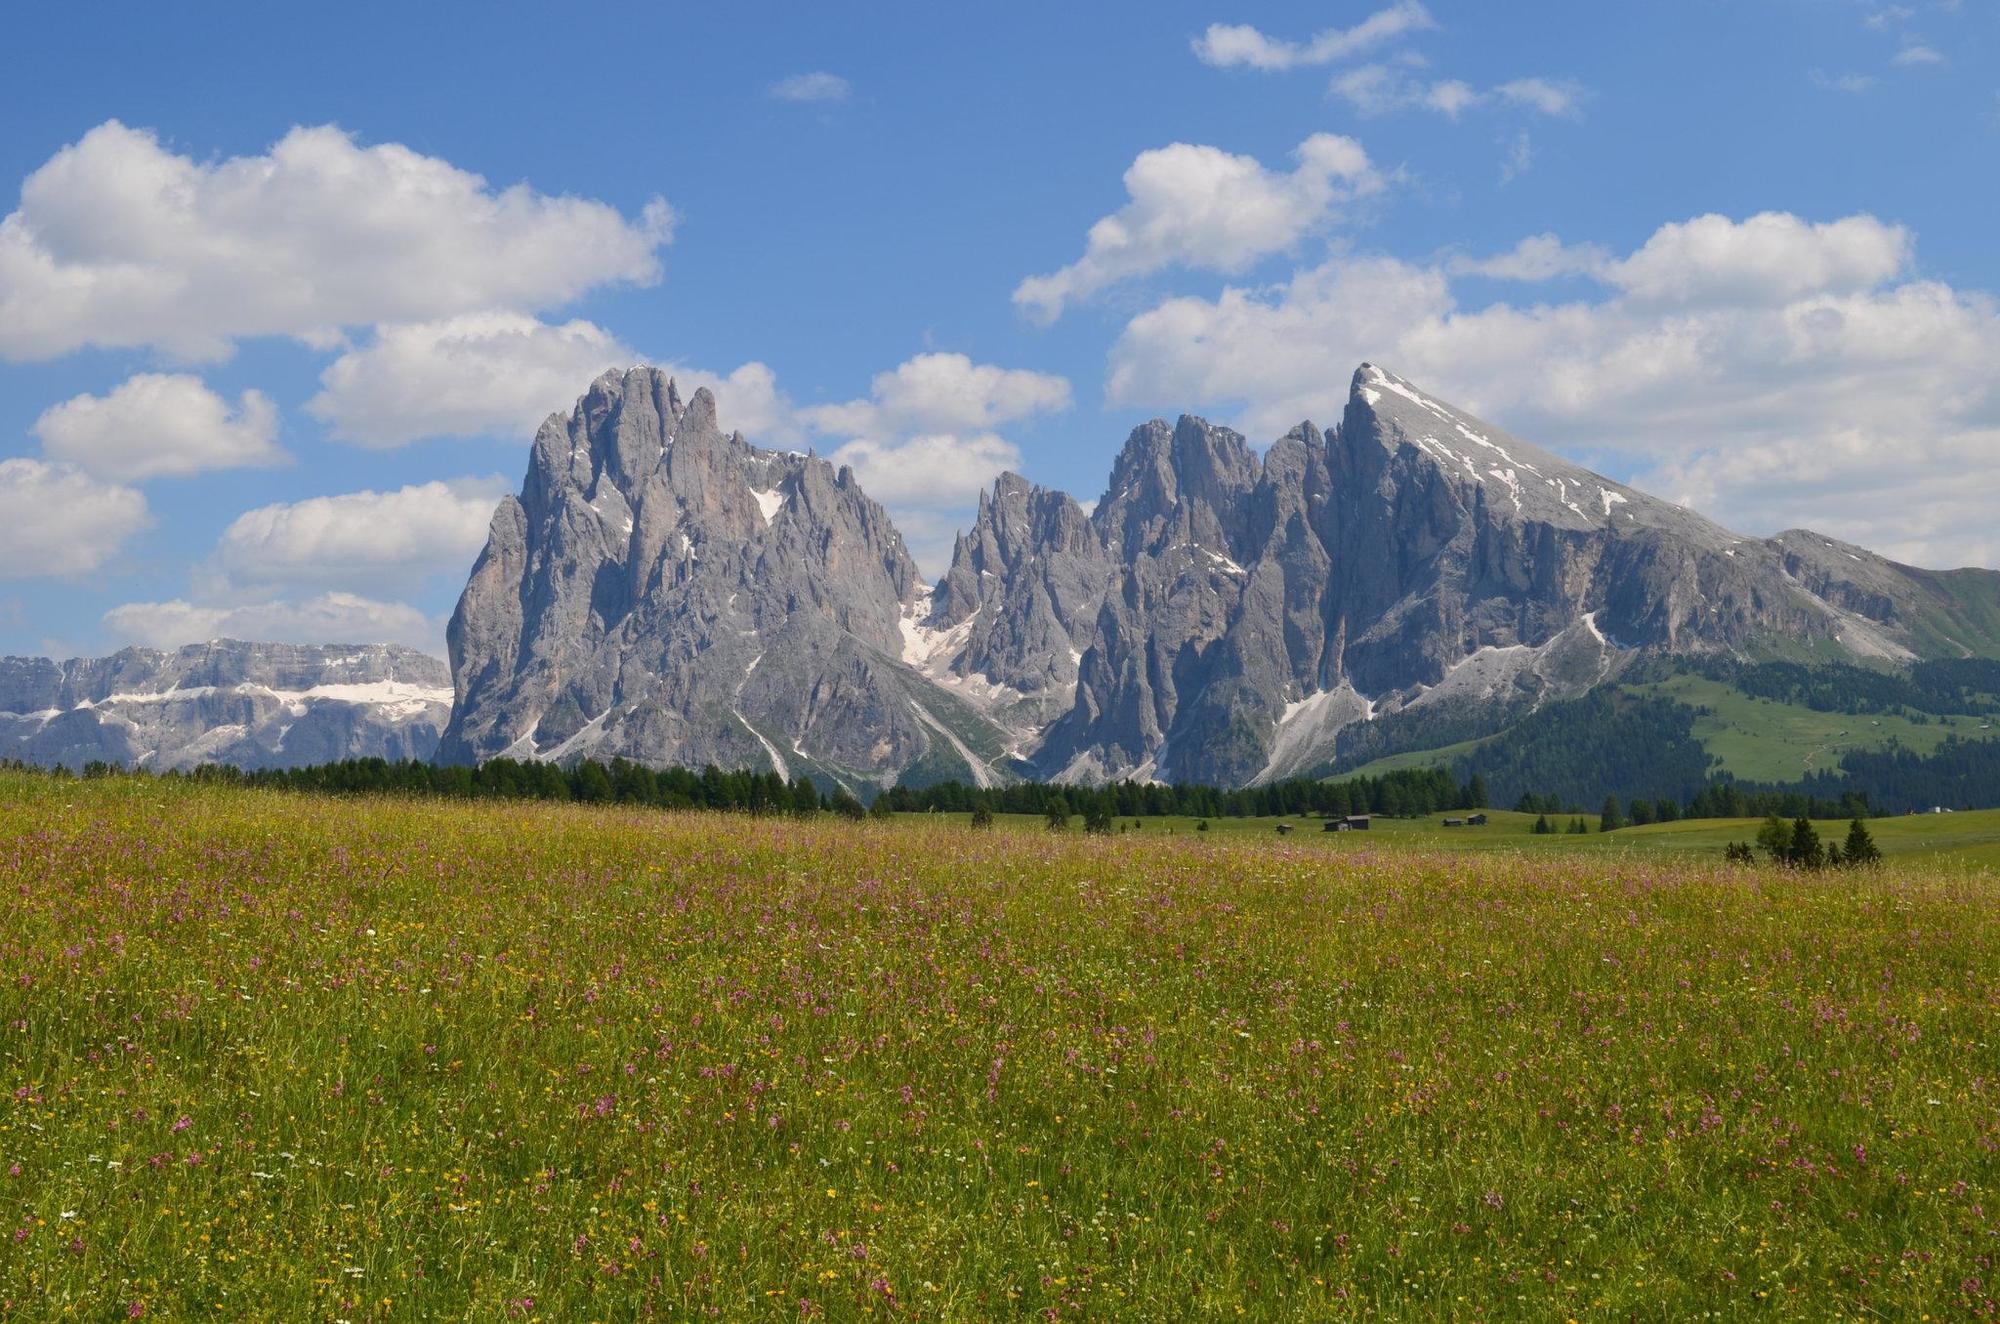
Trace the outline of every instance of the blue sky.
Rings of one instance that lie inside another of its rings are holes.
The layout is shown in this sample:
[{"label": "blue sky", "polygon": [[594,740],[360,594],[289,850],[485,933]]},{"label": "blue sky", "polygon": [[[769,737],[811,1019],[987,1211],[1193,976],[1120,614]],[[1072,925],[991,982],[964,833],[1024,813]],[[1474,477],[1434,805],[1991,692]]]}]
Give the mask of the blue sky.
[{"label": "blue sky", "polygon": [[1355,363],[1370,357],[1509,429],[1760,535],[1803,523],[1923,564],[2000,564],[2000,327],[1991,292],[2000,288],[2000,11],[1983,1],[1683,0],[1632,3],[1201,3],[1129,5],[44,6],[9,17],[14,68],[0,89],[0,360],[0,652],[73,654],[210,637],[395,638],[435,648],[496,494],[518,483],[535,420],[570,403],[601,365],[644,358],[716,387],[725,425],[852,462],[934,574],[979,485],[1009,466],[1089,500],[1134,422],[1189,411],[1233,424],[1261,447],[1299,418],[1335,419]]}]

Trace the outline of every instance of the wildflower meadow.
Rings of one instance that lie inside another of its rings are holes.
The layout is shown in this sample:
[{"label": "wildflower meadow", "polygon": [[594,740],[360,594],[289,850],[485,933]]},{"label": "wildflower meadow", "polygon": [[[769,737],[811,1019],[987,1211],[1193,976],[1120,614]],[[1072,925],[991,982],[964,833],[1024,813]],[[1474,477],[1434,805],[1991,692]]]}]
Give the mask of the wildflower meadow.
[{"label": "wildflower meadow", "polygon": [[1094,837],[926,822],[693,815],[562,805],[330,798],[135,778],[87,782],[0,775],[0,1320],[246,1318],[282,1320],[1692,1318],[1992,1318],[2000,1306],[2000,893],[1991,874],[1930,861],[1831,876],[1666,856],[1481,852],[1157,831]]}]

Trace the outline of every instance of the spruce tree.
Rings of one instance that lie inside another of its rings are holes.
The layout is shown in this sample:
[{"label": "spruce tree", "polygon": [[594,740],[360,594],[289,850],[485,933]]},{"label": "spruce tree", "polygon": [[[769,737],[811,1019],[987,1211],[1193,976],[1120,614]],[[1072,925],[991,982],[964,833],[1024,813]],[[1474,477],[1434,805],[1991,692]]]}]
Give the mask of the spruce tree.
[{"label": "spruce tree", "polygon": [[1801,817],[1793,823],[1791,843],[1788,854],[1788,862],[1799,868],[1814,870],[1824,867],[1826,860],[1824,847],[1809,818]]},{"label": "spruce tree", "polygon": [[1862,819],[1856,817],[1851,823],[1847,836],[1843,853],[1845,863],[1850,866],[1866,866],[1880,863],[1882,855]]}]

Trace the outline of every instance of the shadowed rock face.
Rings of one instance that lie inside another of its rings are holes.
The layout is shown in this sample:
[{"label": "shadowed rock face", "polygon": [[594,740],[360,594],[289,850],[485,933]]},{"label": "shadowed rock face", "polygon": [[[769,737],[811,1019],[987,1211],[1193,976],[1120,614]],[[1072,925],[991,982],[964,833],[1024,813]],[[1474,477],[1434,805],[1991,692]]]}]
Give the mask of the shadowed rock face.
[{"label": "shadowed rock face", "polygon": [[1448,704],[1503,708],[1589,689],[1643,654],[1799,650],[1884,659],[1996,649],[2000,575],[1916,571],[1805,532],[1751,540],[1533,447],[1366,364],[1332,433],[1303,423],[1259,457],[1238,434],[1193,417],[1136,428],[1115,461],[1106,495],[1091,509],[1009,473],[995,482],[936,588],[925,588],[886,515],[842,472],[813,457],[764,451],[720,431],[705,391],[683,405],[670,381],[650,369],[601,377],[571,415],[544,424],[521,496],[505,500],[450,628],[458,702],[439,757],[601,757],[817,772],[846,781],[955,776],[983,782],[1005,770],[1073,780],[1152,777],[1244,784],[1324,767],[1343,728],[1389,713]]},{"label": "shadowed rock face", "polygon": [[356,758],[429,759],[435,748],[453,699],[449,675],[440,659],[391,645],[315,646],[221,640],[171,651],[132,648],[98,659],[0,658],[0,756],[75,769],[100,761],[161,771],[217,762],[252,768],[290,767]]}]

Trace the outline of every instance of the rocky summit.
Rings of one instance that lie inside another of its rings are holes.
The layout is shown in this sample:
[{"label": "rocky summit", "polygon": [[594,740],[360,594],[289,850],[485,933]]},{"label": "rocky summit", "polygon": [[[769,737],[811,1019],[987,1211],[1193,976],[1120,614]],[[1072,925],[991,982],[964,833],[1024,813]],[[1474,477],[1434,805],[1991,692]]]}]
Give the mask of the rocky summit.
[{"label": "rocky summit", "polygon": [[683,401],[672,381],[650,367],[600,376],[570,415],[551,417],[539,431],[522,493],[504,500],[447,631],[457,703],[438,753],[443,760],[628,758],[649,763],[751,767],[854,783],[927,776],[991,781],[1008,756],[998,727],[911,662],[923,634],[913,624],[927,595],[916,566],[886,513],[860,489],[852,473],[809,454],[763,450],[721,430],[707,389]]},{"label": "rocky summit", "polygon": [[1327,769],[1350,729],[1404,715],[1506,713],[1593,688],[1648,655],[1815,656],[1884,663],[1995,652],[2000,636],[2000,574],[1914,570],[1811,532],[1751,539],[1538,449],[1372,365],[1361,366],[1335,428],[1303,423],[1259,455],[1240,434],[1193,417],[1147,423],[1129,436],[1093,509],[1010,473],[992,485],[938,584],[925,586],[890,520],[846,471],[810,454],[764,450],[719,427],[715,400],[645,368],[599,377],[573,411],[543,424],[520,497],[504,499],[449,629],[455,705],[438,757],[603,758],[770,769],[855,785],[956,778],[981,785],[1018,775],[1087,782],[1131,777],[1243,785]]},{"label": "rocky summit", "polygon": [[451,681],[442,661],[411,649],[389,645],[319,646],[219,640],[169,651],[129,648],[100,659],[0,658],[0,757],[77,770],[94,761],[163,772],[217,762],[248,768],[291,767],[356,758],[429,759],[450,711]]}]

